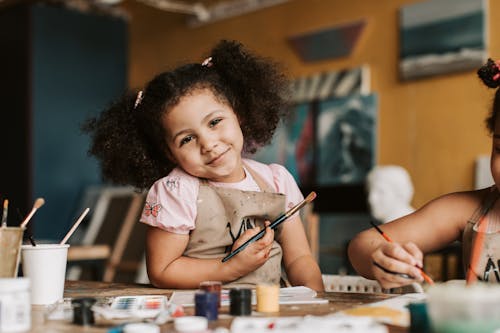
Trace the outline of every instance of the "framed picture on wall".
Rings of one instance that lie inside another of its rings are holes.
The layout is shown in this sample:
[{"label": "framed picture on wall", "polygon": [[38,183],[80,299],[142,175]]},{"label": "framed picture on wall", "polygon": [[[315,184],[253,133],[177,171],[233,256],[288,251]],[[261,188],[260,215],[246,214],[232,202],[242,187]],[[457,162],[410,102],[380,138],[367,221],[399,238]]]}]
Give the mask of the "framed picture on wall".
[{"label": "framed picture on wall", "polygon": [[285,166],[292,175],[299,186],[304,185],[312,185],[312,181],[314,176],[314,131],[314,115],[311,103],[301,103],[291,107],[289,118],[281,122],[275,132],[272,142],[268,145],[258,150],[251,158],[266,164],[277,163]]},{"label": "framed picture on wall", "polygon": [[476,69],[484,63],[487,51],[486,32],[486,0],[429,0],[427,1],[419,2],[402,7],[400,11],[400,61],[399,66],[401,79],[407,80],[442,74]]},{"label": "framed picture on wall", "polygon": [[318,164],[316,184],[320,186],[363,184],[367,174],[375,163],[376,129],[377,99],[375,94],[370,95],[354,95],[342,98],[327,100],[320,103],[317,119],[317,151]]},{"label": "framed picture on wall", "polygon": [[299,78],[292,83],[293,103],[288,118],[280,123],[271,144],[261,148],[257,153],[248,157],[267,164],[276,163],[283,164],[295,179],[304,194],[314,190],[319,194],[315,202],[315,210],[325,212],[367,212],[364,181],[367,173],[375,162],[377,99],[375,95],[369,95],[369,70],[365,65],[357,68],[333,71],[317,74],[309,77]]},{"label": "framed picture on wall", "polygon": [[311,103],[303,103],[296,106],[291,110],[290,117],[285,123],[285,127],[287,131],[286,158],[285,167],[289,170],[296,180],[299,186],[307,186],[312,184],[314,173],[314,139],[314,115]]}]

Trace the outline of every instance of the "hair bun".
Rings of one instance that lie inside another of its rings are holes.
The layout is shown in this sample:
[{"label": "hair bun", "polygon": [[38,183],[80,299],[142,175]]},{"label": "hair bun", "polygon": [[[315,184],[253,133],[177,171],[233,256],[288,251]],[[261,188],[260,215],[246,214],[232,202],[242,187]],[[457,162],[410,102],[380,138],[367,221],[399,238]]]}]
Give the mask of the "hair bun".
[{"label": "hair bun", "polygon": [[478,75],[484,83],[486,85],[491,88],[497,88],[500,84],[500,63],[498,64],[494,61],[492,59],[488,59],[486,64],[483,65],[477,72]]}]

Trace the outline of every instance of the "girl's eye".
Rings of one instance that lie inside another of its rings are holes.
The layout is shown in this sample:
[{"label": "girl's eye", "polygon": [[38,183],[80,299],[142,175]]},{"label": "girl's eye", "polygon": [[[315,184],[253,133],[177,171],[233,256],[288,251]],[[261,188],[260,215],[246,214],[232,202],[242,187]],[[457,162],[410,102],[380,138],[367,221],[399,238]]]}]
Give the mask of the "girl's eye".
[{"label": "girl's eye", "polygon": [[493,145],[493,151],[497,154],[499,154],[500,152],[500,142],[498,140],[494,140],[492,147]]},{"label": "girl's eye", "polygon": [[179,144],[180,146],[184,146],[182,145],[189,143],[193,138],[193,136],[191,135],[189,135],[183,138],[182,139]]},{"label": "girl's eye", "polygon": [[222,118],[217,118],[212,120],[211,120],[209,124],[209,127],[213,127],[217,125],[218,123],[222,121]]}]

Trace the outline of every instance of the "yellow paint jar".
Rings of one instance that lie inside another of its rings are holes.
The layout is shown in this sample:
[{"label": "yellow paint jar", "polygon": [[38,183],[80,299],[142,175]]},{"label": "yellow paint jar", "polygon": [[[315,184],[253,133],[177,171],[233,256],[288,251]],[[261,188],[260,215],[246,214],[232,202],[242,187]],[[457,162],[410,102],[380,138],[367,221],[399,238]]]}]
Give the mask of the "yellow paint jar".
[{"label": "yellow paint jar", "polygon": [[260,284],[256,286],[257,309],[258,312],[263,312],[268,313],[279,312],[279,293],[280,289],[279,285],[269,284]]}]

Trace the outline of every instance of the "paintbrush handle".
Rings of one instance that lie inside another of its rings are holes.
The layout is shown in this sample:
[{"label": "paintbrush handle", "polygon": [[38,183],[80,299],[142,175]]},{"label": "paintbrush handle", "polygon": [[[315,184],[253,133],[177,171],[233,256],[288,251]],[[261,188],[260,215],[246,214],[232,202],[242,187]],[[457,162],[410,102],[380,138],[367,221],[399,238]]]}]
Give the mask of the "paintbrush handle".
[{"label": "paintbrush handle", "polygon": [[422,268],[419,268],[422,276],[423,278],[428,284],[433,285],[434,283],[434,282],[430,276],[428,276]]},{"label": "paintbrush handle", "polygon": [[252,237],[240,246],[235,250],[222,259],[222,262],[225,262],[246,248],[247,246],[263,237],[265,233],[265,228],[258,233]]},{"label": "paintbrush handle", "polygon": [[87,208],[86,208],[72,227],[60,243],[60,245],[64,245],[71,236],[76,229],[83,220],[89,211],[91,209]]},{"label": "paintbrush handle", "polygon": [[[225,262],[246,248],[247,246],[263,237],[265,235],[266,229],[263,229],[246,241],[235,250],[233,251],[228,255],[222,259],[222,262]],[[269,227],[272,229],[274,229],[287,218],[287,214],[283,214],[270,224]]]},{"label": "paintbrush handle", "polygon": [[[305,199],[295,206],[293,207],[285,213],[281,215],[270,224],[269,227],[274,230],[277,226],[283,222],[288,218],[293,215],[305,205],[315,199],[316,195],[316,192],[311,192]],[[240,246],[235,250],[230,253],[222,259],[222,262],[225,262],[240,252],[244,249],[250,244],[258,240],[264,236],[266,229],[263,229]]]},{"label": "paintbrush handle", "polygon": [[[380,233],[385,240],[390,243],[393,243],[392,239],[372,221],[370,221],[370,224],[375,228],[378,233]],[[427,275],[423,269],[416,265],[414,266],[418,268],[419,268],[420,271],[423,278],[428,284],[433,285],[434,283],[434,281]],[[377,266],[385,270],[382,266],[379,265],[374,262]]]},{"label": "paintbrush handle", "polygon": [[22,228],[26,226],[36,211],[37,210],[36,208],[32,208],[32,209],[28,215],[21,224],[20,227]]}]

